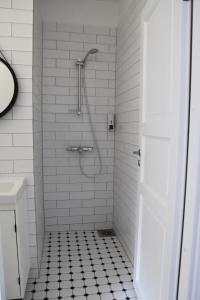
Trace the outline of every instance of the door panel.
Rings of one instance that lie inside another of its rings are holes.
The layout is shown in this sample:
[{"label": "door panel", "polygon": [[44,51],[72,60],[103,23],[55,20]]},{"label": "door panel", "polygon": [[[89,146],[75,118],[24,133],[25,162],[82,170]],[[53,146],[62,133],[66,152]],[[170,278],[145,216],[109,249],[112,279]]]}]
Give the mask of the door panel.
[{"label": "door panel", "polygon": [[[141,259],[140,270],[142,277],[143,283],[148,291],[148,299],[159,299],[161,283],[162,279],[160,275],[163,271],[163,258],[165,254],[165,248],[166,232],[165,228],[156,215],[154,211],[144,203],[143,199],[141,199],[141,209],[142,217],[143,221],[141,225],[141,234],[142,238],[141,243]],[[157,288],[155,289],[155,285]]]},{"label": "door panel", "polygon": [[[187,145],[184,135],[187,132],[181,122],[187,122],[187,119],[182,119],[180,113],[182,104],[181,93],[181,27],[182,1],[167,0],[148,0],[142,15],[142,55],[141,59],[142,63],[141,72],[141,115],[140,119],[141,123],[140,131],[141,157],[141,166],[139,182],[139,191],[138,195],[139,203],[138,238],[137,245],[136,268],[135,279],[136,290],[141,299],[148,300],[170,300],[175,299],[170,297],[170,277],[177,279],[175,273],[171,276],[174,246],[174,230],[176,219],[177,202],[184,204],[182,194],[177,193],[177,185],[184,191],[185,182],[179,174],[179,170],[178,165],[179,159],[183,159],[183,166],[186,162],[186,155],[182,158],[182,154],[186,153]],[[179,139],[181,134],[183,134],[184,148],[180,149]],[[182,180],[178,185],[179,176]]]},{"label": "door panel", "polygon": [[18,283],[19,272],[18,269],[17,245],[16,242],[16,234],[14,230],[15,222],[15,216],[14,211],[0,211],[0,224],[2,236],[3,260],[4,267],[5,283],[6,295],[6,299],[13,299],[20,298],[20,287]]},{"label": "door panel", "polygon": [[[168,190],[169,165],[170,153],[169,141],[164,138],[159,138],[148,136],[143,138],[143,149],[145,149],[145,153],[143,153],[143,157],[144,163],[143,176],[141,179],[142,183],[148,188],[152,190],[150,191],[159,197],[160,197],[160,201],[165,202],[165,198],[167,194]],[[157,152],[160,152],[158,157]]]},{"label": "door panel", "polygon": [[169,99],[170,87],[170,72],[171,50],[171,27],[172,29],[171,1],[154,1],[154,2],[148,13],[145,18],[144,31],[144,45],[145,53],[144,60],[145,58],[144,67],[145,65],[144,74],[144,89],[145,93],[144,98],[144,105],[146,106],[146,110],[144,114],[143,113],[143,118],[150,119],[156,115],[164,114],[170,110],[170,103]]}]

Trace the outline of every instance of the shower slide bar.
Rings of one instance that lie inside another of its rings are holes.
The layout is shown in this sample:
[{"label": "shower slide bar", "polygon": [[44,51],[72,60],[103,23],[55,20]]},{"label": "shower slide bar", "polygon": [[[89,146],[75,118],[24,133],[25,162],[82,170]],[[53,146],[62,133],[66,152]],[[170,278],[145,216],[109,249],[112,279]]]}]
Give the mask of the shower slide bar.
[{"label": "shower slide bar", "polygon": [[93,151],[93,147],[87,146],[83,146],[79,145],[81,146],[71,146],[66,148],[67,151],[74,152],[78,152],[80,153],[85,152],[89,152]]},{"label": "shower slide bar", "polygon": [[84,66],[82,61],[79,58],[76,63],[76,64],[78,67],[78,104],[77,115],[80,116],[81,114],[82,97],[82,70],[83,66]]}]

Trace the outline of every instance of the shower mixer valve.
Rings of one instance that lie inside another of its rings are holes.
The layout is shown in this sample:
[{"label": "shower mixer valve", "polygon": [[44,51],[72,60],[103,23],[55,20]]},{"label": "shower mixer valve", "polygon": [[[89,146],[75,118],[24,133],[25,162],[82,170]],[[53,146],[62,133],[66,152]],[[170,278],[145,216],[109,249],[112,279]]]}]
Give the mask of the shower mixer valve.
[{"label": "shower mixer valve", "polygon": [[78,152],[80,153],[85,152],[89,152],[93,151],[93,147],[89,146],[83,146],[79,145],[81,146],[71,146],[66,148],[67,151],[74,152]]}]

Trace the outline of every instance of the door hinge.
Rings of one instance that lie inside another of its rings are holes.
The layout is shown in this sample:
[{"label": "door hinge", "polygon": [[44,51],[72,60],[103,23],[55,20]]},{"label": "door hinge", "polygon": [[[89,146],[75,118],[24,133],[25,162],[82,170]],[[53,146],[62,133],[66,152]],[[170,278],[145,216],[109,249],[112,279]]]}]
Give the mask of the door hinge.
[{"label": "door hinge", "polygon": [[15,223],[14,228],[14,230],[17,234],[17,225]]},{"label": "door hinge", "polygon": [[21,280],[19,276],[18,279],[18,284],[21,285]]}]

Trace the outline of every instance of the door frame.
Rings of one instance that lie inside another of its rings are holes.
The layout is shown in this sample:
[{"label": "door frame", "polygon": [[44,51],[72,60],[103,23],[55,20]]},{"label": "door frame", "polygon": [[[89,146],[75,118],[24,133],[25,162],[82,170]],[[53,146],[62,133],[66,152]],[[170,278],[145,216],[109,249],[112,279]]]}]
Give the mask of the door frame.
[{"label": "door frame", "polygon": [[4,275],[3,260],[2,242],[1,231],[1,225],[0,228],[0,300],[4,300],[6,299],[5,292],[5,288]]},{"label": "door frame", "polygon": [[183,228],[182,243],[180,268],[179,287],[177,298],[179,300],[195,300],[200,298],[200,289],[199,285],[200,271],[200,255],[199,257],[200,249],[200,189],[199,187],[200,175],[200,123],[199,119],[200,113],[200,103],[199,99],[200,91],[199,83],[200,71],[200,42],[199,38],[200,26],[200,2],[197,0],[193,0],[192,3],[193,7],[192,12],[192,25],[191,60],[190,105],[189,143],[188,144],[188,165],[185,200],[185,207]]},{"label": "door frame", "polygon": [[[180,154],[180,158],[178,164],[178,169],[179,179],[177,183],[177,193],[176,213],[175,211],[176,219],[173,235],[173,255],[172,259],[170,275],[170,285],[169,300],[178,300],[177,295],[179,274],[180,262],[181,244],[182,236],[183,220],[185,204],[185,193],[186,177],[187,155],[189,118],[190,100],[189,96],[190,90],[190,68],[191,24],[191,4],[193,0],[175,0],[180,1],[182,9],[181,22],[181,29],[182,35],[180,51],[181,49],[181,65],[180,94],[182,105],[180,113],[180,120],[182,127],[179,138],[176,142],[179,144]],[[137,295],[139,299],[143,299],[141,291],[138,288],[136,283],[135,287]],[[136,245],[136,260],[138,259],[137,250],[137,242]],[[141,47],[143,47],[142,38],[141,40]],[[134,276],[136,280],[136,274],[134,270]],[[139,179],[140,174],[138,174]]]}]

